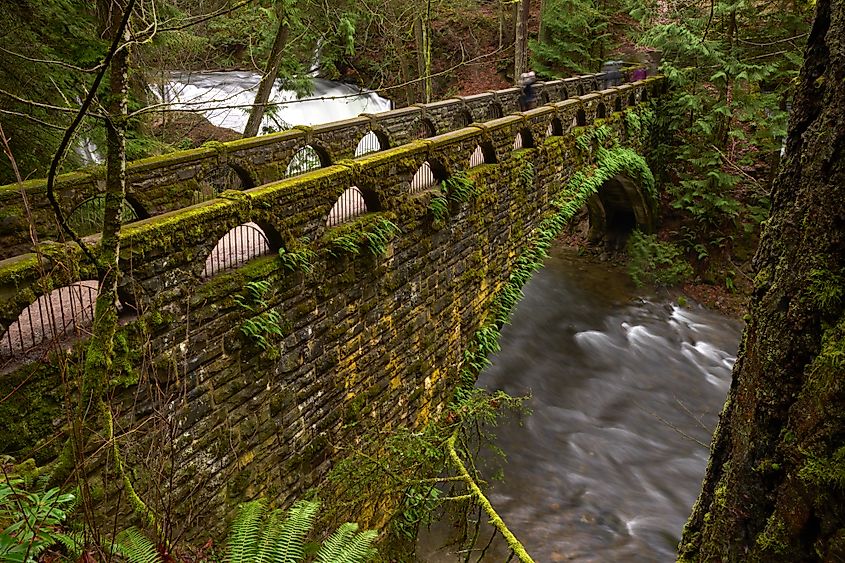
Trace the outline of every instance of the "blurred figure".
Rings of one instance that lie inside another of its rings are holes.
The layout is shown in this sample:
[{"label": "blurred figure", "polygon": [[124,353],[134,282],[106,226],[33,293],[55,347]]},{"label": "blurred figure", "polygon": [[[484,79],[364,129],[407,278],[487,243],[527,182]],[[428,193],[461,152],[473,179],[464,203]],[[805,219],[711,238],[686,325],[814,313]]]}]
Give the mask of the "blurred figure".
[{"label": "blurred figure", "polygon": [[522,92],[519,98],[519,103],[521,111],[526,111],[535,107],[536,107],[536,93],[533,86],[536,81],[536,77],[535,72],[531,71],[520,75],[520,83]]}]

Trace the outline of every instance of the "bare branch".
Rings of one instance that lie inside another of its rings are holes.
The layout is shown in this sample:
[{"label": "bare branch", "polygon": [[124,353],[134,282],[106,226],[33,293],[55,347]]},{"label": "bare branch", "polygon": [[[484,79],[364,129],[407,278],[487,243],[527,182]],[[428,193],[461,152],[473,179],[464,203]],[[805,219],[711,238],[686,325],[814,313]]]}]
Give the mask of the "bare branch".
[{"label": "bare branch", "polygon": [[30,62],[59,66],[80,72],[87,73],[93,73],[100,69],[101,65],[97,65],[87,69],[58,60],[42,59],[30,57],[14,51],[5,48],[0,45],[0,51],[4,52],[8,54]]},{"label": "bare branch", "polygon": [[76,130],[81,124],[95,98],[97,90],[113,58],[120,48],[120,41],[129,22],[136,0],[129,0],[120,23],[118,31],[114,35],[114,39],[110,48],[106,55],[86,97],[79,109],[73,121],[66,131],[52,161],[47,180],[47,195],[56,215],[58,221],[63,230],[68,234],[98,269],[98,274],[102,277],[102,266],[88,247],[67,223],[63,213],[55,197],[54,189],[57,172],[60,165],[67,153],[68,148]]}]

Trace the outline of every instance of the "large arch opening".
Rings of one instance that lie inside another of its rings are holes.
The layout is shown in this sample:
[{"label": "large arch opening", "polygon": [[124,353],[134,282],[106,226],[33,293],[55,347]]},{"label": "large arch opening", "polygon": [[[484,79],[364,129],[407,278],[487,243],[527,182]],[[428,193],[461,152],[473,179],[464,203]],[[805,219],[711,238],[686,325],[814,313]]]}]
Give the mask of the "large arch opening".
[{"label": "large arch opening", "polygon": [[640,187],[625,175],[618,174],[605,182],[588,201],[588,208],[590,225],[589,238],[594,243],[603,242],[609,247],[616,250],[623,249],[632,232],[636,229],[649,233],[653,231],[654,225],[653,213]]},{"label": "large arch opening", "polygon": [[432,137],[436,135],[436,129],[433,123],[430,119],[426,118],[421,118],[418,122],[416,126],[417,134],[417,139],[422,139]]},{"label": "large arch opening", "polygon": [[[20,313],[18,317],[0,337],[0,358],[20,358],[28,355],[32,352],[42,351],[44,346],[57,342],[63,342],[74,337],[86,337],[93,320],[95,303],[99,292],[99,282],[95,280],[84,280],[55,289],[48,294],[40,296]],[[119,312],[122,307],[117,303]]]},{"label": "large arch opening", "polygon": [[373,193],[369,191],[364,191],[357,186],[353,185],[345,189],[343,193],[339,196],[329,213],[326,220],[326,226],[331,227],[337,226],[372,211],[379,211],[379,206],[378,201]]},{"label": "large arch opening", "polygon": [[469,126],[473,122],[473,118],[470,112],[466,108],[458,111],[454,119],[454,127],[457,129],[463,128]]},{"label": "large arch opening", "polygon": [[533,148],[534,146],[533,137],[530,129],[524,128],[518,132],[515,138],[513,146],[513,150],[519,150],[525,148]]},{"label": "large arch opening", "polygon": [[414,194],[438,187],[447,176],[445,169],[439,162],[432,160],[427,160],[422,164],[413,177],[410,183],[409,193]]},{"label": "large arch opening", "polygon": [[[67,222],[77,235],[85,236],[102,231],[105,207],[105,194],[99,194],[85,200],[78,205],[68,214]],[[122,204],[120,216],[122,225],[148,217],[146,211],[129,197],[125,197]]]}]

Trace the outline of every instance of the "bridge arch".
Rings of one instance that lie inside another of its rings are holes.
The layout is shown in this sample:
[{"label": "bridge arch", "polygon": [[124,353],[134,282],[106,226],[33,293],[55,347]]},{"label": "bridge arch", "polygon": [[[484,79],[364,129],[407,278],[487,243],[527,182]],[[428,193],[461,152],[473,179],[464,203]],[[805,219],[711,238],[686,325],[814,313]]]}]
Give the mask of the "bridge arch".
[{"label": "bridge arch", "polygon": [[496,119],[503,117],[503,111],[502,107],[500,103],[496,101],[492,101],[487,108],[487,118],[491,120]]},{"label": "bridge arch", "polygon": [[200,186],[205,187],[210,187],[213,193],[212,197],[227,190],[234,190],[241,191],[256,187],[257,183],[247,169],[242,165],[235,162],[229,162],[206,169],[199,179]]},{"label": "bridge arch", "polygon": [[250,221],[232,228],[221,237],[203,261],[203,269],[200,275],[200,279],[208,279],[221,272],[237,268],[255,258],[277,252],[281,245],[281,237],[277,231],[268,224]]},{"label": "bridge arch", "polygon": [[591,195],[587,202],[590,226],[589,237],[594,243],[603,240],[609,245],[620,249],[624,245],[633,230],[638,229],[647,233],[654,232],[654,213],[642,188],[627,174],[619,173],[605,181],[595,194]]},{"label": "bridge arch", "polygon": [[374,129],[364,135],[357,144],[354,154],[355,158],[372,152],[376,152],[384,150],[390,147],[389,139],[385,133]]},{"label": "bridge arch", "polygon": [[601,119],[603,119],[607,117],[607,112],[606,107],[604,103],[600,103],[597,105],[596,112],[596,118]]},{"label": "bridge arch", "polygon": [[433,160],[426,160],[417,171],[411,180],[409,187],[409,193],[413,194],[420,193],[438,186],[449,176],[445,168],[439,161]]},{"label": "bridge arch", "polygon": [[546,137],[557,136],[563,135],[563,128],[561,120],[557,117],[551,118],[551,120],[547,128],[546,133]]},{"label": "bridge arch", "polygon": [[414,127],[416,131],[416,139],[422,139],[432,137],[436,135],[437,131],[435,126],[431,119],[422,116],[416,123]]},{"label": "bridge arch", "polygon": [[472,115],[469,110],[464,108],[457,111],[453,122],[455,129],[460,129],[468,126],[473,123],[473,119]]},{"label": "bridge arch", "polygon": [[330,165],[331,161],[329,156],[325,149],[313,144],[308,144],[298,150],[291,158],[286,169],[284,176],[285,178],[301,174]]},{"label": "bridge arch", "polygon": [[579,108],[576,112],[574,120],[574,125],[580,127],[587,125],[586,113],[583,108]]},{"label": "bridge arch", "polygon": [[[76,336],[83,336],[83,331],[93,322],[94,308],[99,291],[99,281],[91,279],[71,283],[53,290],[49,293],[39,296],[25,308],[0,336],[0,358],[19,358],[28,356],[31,352],[40,351],[44,346],[57,342],[64,342]],[[118,301],[118,311],[122,307]]]},{"label": "bridge arch", "polygon": [[342,192],[330,210],[326,218],[326,227],[332,227],[337,226],[370,212],[379,211],[381,207],[374,192],[368,189],[360,187],[356,185],[351,185]]},{"label": "bridge arch", "polygon": [[529,128],[523,128],[517,133],[515,137],[513,146],[513,150],[519,150],[525,148],[531,148],[535,147],[532,133]]},{"label": "bridge arch", "polygon": [[497,163],[497,159],[494,147],[491,142],[484,141],[478,144],[471,156],[469,166],[471,168],[484,164],[493,164]]},{"label": "bridge arch", "polygon": [[[101,193],[86,199],[77,205],[67,216],[67,223],[80,236],[87,236],[101,231],[104,219],[105,203],[105,194]],[[121,210],[121,218],[122,224],[127,224],[150,216],[142,205],[131,195],[127,194],[124,199]]]}]

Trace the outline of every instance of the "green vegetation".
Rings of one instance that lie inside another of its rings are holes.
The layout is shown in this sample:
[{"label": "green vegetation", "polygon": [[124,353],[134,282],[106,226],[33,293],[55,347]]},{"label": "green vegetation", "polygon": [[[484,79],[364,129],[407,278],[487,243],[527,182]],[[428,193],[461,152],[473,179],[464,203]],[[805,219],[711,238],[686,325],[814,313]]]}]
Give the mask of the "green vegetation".
[{"label": "green vegetation", "polygon": [[675,244],[658,240],[657,235],[646,235],[637,230],[631,234],[628,243],[628,254],[629,258],[628,269],[629,275],[638,286],[645,284],[664,286],[676,285],[690,278],[693,272],[689,263],[685,261],[682,251]]},{"label": "green vegetation", "polygon": [[76,535],[65,532],[62,526],[76,505],[77,497],[71,493],[63,493],[57,488],[43,490],[43,479],[29,492],[23,478],[7,478],[0,483],[0,552],[0,560],[9,562],[34,563],[45,550],[55,546],[64,546],[73,552],[78,551],[80,540]]},{"label": "green vegetation", "polygon": [[[298,563],[309,561],[316,563],[366,563],[376,554],[371,546],[377,535],[375,531],[358,531],[358,524],[344,523],[313,552],[305,541],[313,526],[320,504],[314,501],[297,501],[286,511],[279,509],[269,509],[263,498],[240,505],[228,534],[222,559],[223,563]],[[165,563],[170,560],[161,555],[158,546],[137,529],[131,528],[117,535],[116,551],[130,563]]]},{"label": "green vegetation", "polygon": [[234,300],[241,308],[254,315],[242,322],[240,331],[256,345],[263,350],[268,351],[272,345],[270,339],[280,337],[284,335],[282,327],[283,321],[281,314],[277,311],[270,308],[267,301],[270,288],[270,282],[265,280],[247,282],[246,287],[246,295],[235,295]]}]

